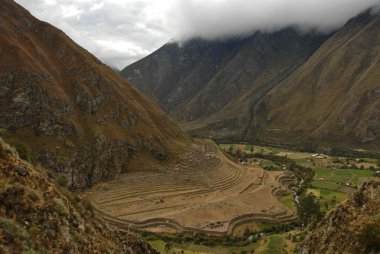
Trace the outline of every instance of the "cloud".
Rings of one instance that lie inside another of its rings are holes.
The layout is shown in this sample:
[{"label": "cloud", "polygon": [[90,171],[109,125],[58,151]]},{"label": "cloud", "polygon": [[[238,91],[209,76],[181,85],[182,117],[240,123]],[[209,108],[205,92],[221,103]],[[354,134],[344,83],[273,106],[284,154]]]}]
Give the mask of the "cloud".
[{"label": "cloud", "polygon": [[76,42],[99,58],[107,64],[120,69],[133,62],[138,60],[152,52],[170,40],[174,33],[167,27],[165,14],[171,1],[165,1],[164,5],[160,1],[142,0],[130,0],[126,1],[112,0],[17,0],[15,1],[27,9],[35,16],[40,19],[48,22],[62,30]]},{"label": "cloud", "polygon": [[177,33],[177,38],[182,39],[187,39],[196,36],[208,39],[212,39],[240,35],[248,34],[259,30],[264,31],[271,31],[280,29],[289,26],[293,26],[303,30],[309,30],[313,29],[323,32],[328,32],[341,26],[349,19],[367,8],[380,4],[380,0],[236,0],[232,1],[226,0],[216,0],[212,1],[200,0],[190,0],[186,1],[176,1],[171,14],[173,17],[171,25]]},{"label": "cloud", "polygon": [[304,30],[315,29],[321,31],[329,31],[343,25],[348,19],[371,6],[380,4],[380,0],[233,0],[100,0],[15,0],[30,11],[33,15],[61,29],[75,41],[112,67],[121,68],[149,54],[173,38],[183,41],[195,37],[201,37],[207,39],[221,38],[248,34],[258,30],[269,31],[280,29],[287,26],[295,26]]}]

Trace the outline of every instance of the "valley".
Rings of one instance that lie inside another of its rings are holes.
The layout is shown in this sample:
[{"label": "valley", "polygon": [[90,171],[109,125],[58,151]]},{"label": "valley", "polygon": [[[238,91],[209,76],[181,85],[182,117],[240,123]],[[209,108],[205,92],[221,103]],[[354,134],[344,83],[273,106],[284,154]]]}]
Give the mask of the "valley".
[{"label": "valley", "polygon": [[[0,253],[63,253],[188,254],[253,254],[375,253],[380,252],[380,34],[380,8],[367,8],[333,29],[322,31],[315,29],[304,31],[294,24],[267,30],[253,30],[249,33],[214,39],[192,36],[183,41],[172,40],[154,52],[143,48],[121,50],[134,55],[153,53],[119,71],[102,62],[58,28],[36,18],[17,1],[1,0],[0,8]],[[112,14],[112,28],[120,33],[118,37],[100,40],[86,34],[99,48],[96,54],[110,54],[123,62],[115,48],[131,44],[124,43],[118,23],[126,17]],[[86,13],[95,13],[114,8],[117,1],[106,7],[107,1],[98,4],[89,0],[84,11],[60,18],[82,23]],[[130,34],[131,38],[143,37],[141,31]],[[139,3],[133,13],[138,13],[144,4]],[[93,29],[93,19],[89,28],[94,33],[102,28]],[[71,1],[70,13],[77,1]]]},{"label": "valley", "polygon": [[[310,180],[301,185],[295,181],[289,181],[292,186],[300,186],[299,191],[301,200],[305,197],[314,196],[318,203],[318,211],[323,214],[327,213],[348,200],[351,194],[359,188],[363,182],[377,179],[376,169],[379,165],[379,159],[333,156],[272,147],[234,143],[232,144],[217,144],[218,148],[235,166],[274,175],[284,175],[289,162],[312,169],[313,174]],[[223,232],[223,227],[218,228],[213,232],[207,227],[203,231],[186,229],[178,224],[171,227],[169,221],[157,221],[156,227],[149,227],[142,231],[142,227],[136,231],[156,248],[164,253],[213,254],[252,253],[297,253],[298,247],[310,230],[302,224],[305,219],[298,217],[292,220],[276,222],[258,217],[243,222],[232,233],[222,236],[216,232]],[[276,204],[280,207],[286,207],[291,211],[300,211],[289,188],[282,187],[282,192],[275,197],[283,204]],[[174,218],[182,211],[179,207],[177,211],[154,211],[159,216],[165,215]],[[188,198],[197,202],[188,201],[192,210],[199,211],[199,197],[189,195]],[[210,213],[202,213],[203,221],[208,222],[207,215],[212,214],[213,218],[221,218],[224,212]],[[230,198],[241,201],[239,195],[229,196],[228,188],[223,194],[223,200]],[[250,210],[257,209],[269,196],[263,197],[261,193],[261,198]],[[189,221],[196,222],[199,217],[190,212],[186,216]],[[130,215],[129,224],[129,230],[133,230],[134,223],[140,224]],[[123,228],[127,228],[124,220],[117,219],[117,224]],[[157,193],[158,198],[150,200],[159,203],[160,199],[166,200],[164,196]],[[199,149],[208,156],[212,154],[209,149]],[[208,210],[212,209],[212,204],[207,204]],[[228,209],[218,207],[219,211]],[[99,191],[103,195],[108,191]],[[94,200],[100,199],[95,194]],[[250,200],[254,201],[254,197],[250,196]],[[108,214],[106,218],[113,220]],[[218,200],[214,195],[213,200]],[[254,174],[249,176],[255,178]],[[210,197],[208,193],[205,198]]]}]

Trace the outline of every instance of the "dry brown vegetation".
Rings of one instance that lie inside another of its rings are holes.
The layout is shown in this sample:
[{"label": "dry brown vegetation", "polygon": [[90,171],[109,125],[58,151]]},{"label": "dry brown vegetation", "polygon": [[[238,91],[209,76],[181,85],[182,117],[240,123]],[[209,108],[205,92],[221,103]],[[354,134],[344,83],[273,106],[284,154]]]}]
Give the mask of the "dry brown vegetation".
[{"label": "dry brown vegetation", "polygon": [[83,200],[63,187],[59,187],[51,173],[40,167],[34,166],[20,159],[16,151],[7,144],[0,137],[0,253],[111,253],[138,253],[142,254],[151,253],[158,253],[149,244],[135,236],[119,230],[96,217],[90,206]]}]

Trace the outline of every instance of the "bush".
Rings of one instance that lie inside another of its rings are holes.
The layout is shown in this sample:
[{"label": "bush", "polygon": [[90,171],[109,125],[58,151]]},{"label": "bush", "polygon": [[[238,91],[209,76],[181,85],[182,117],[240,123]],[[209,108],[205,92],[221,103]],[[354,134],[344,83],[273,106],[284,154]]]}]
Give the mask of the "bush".
[{"label": "bush", "polygon": [[39,230],[38,226],[34,225],[32,225],[29,229],[28,231],[31,237],[35,238],[38,234],[40,232],[40,228]]},{"label": "bush", "polygon": [[84,198],[82,201],[82,204],[86,211],[94,212],[93,211],[93,206],[91,202],[88,198]]},{"label": "bush", "polygon": [[69,213],[68,209],[64,203],[62,199],[56,198],[53,200],[54,204],[54,209],[59,215],[63,216],[68,214]]},{"label": "bush", "polygon": [[361,231],[359,235],[359,241],[361,245],[365,248],[366,252],[367,253],[380,251],[380,223],[378,222],[374,223],[366,224]]},{"label": "bush", "polygon": [[21,245],[24,251],[25,250],[31,250],[33,246],[33,244],[27,231],[20,225],[17,222],[7,218],[0,218],[0,232],[2,231],[6,241],[13,244],[17,243]]},{"label": "bush", "polygon": [[32,162],[32,157],[29,149],[26,144],[25,144],[16,138],[14,137],[6,140],[9,144],[15,148],[19,155],[21,159],[25,160],[29,162]]},{"label": "bush", "polygon": [[0,221],[0,228],[2,231],[5,237],[9,242],[13,242],[18,235],[18,230],[19,232],[18,226],[15,221],[6,218],[2,218]]},{"label": "bush", "polygon": [[56,181],[59,186],[63,187],[67,187],[67,180],[65,176],[64,175],[60,175],[56,177]]},{"label": "bush", "polygon": [[36,202],[41,199],[41,198],[40,194],[33,189],[28,189],[28,197],[29,197],[31,201]]},{"label": "bush", "polygon": [[7,130],[4,128],[0,128],[0,136],[1,136],[7,133]]}]

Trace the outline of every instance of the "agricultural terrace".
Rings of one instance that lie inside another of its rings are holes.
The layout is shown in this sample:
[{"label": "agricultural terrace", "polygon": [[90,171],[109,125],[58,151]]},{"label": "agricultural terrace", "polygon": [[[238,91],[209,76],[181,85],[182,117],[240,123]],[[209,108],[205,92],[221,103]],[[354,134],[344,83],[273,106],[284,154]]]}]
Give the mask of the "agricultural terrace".
[{"label": "agricultural terrace", "polygon": [[220,235],[233,234],[234,229],[238,226],[255,221],[284,222],[293,220],[295,216],[293,211],[278,200],[277,194],[286,190],[286,183],[293,180],[283,172],[275,171],[265,171],[260,166],[250,167],[236,164],[228,159],[224,155],[212,141],[198,140],[182,155],[180,163],[155,172],[126,173],[117,180],[98,188],[90,197],[96,210],[107,219],[122,228],[133,230],[170,233],[183,232],[200,232],[212,235]]}]

